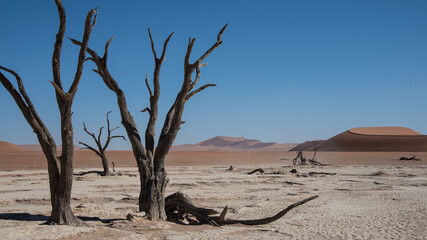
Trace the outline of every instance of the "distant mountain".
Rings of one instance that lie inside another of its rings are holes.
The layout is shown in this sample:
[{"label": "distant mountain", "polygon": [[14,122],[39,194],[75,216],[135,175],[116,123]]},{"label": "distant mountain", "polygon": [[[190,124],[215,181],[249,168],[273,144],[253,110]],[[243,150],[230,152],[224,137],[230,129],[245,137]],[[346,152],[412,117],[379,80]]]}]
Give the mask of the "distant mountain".
[{"label": "distant mountain", "polygon": [[195,144],[191,144],[177,145],[172,147],[170,151],[287,151],[294,147],[298,145],[293,143],[279,144],[274,142],[270,142],[266,143],[258,140],[251,140],[241,137],[232,137],[218,136]]}]

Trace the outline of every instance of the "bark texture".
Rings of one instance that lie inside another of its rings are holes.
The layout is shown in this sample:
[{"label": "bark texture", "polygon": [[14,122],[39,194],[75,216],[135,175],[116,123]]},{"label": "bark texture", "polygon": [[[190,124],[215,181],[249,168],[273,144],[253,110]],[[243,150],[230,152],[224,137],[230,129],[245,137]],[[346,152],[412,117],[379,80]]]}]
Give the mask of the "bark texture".
[{"label": "bark texture", "polygon": [[[145,80],[149,94],[150,106],[144,109],[143,112],[148,112],[149,119],[145,133],[145,148],[133,118],[128,109],[125,96],[123,92],[116,81],[110,73],[107,66],[108,54],[108,49],[113,37],[106,43],[104,55],[101,57],[89,47],[87,51],[91,56],[90,60],[94,62],[98,68],[93,70],[99,74],[108,88],[116,94],[118,104],[122,119],[122,123],[127,133],[137,164],[140,177],[141,188],[139,198],[139,210],[146,212],[148,218],[152,220],[166,220],[165,205],[165,190],[168,180],[165,168],[165,163],[167,155],[183,123],[182,118],[185,104],[191,97],[214,84],[207,84],[195,89],[196,86],[201,76],[201,67],[206,66],[202,62],[209,54],[222,44],[221,37],[227,25],[225,25],[218,34],[217,40],[210,49],[209,49],[193,63],[190,63],[190,56],[195,42],[194,38],[190,38],[188,44],[184,64],[184,78],[182,87],[178,94],[174,103],[168,111],[156,149],[154,144],[155,134],[155,130],[158,114],[158,102],[160,94],[160,71],[165,58],[167,46],[173,34],[170,34],[163,44],[162,54],[158,57],[150,30],[148,29],[155,65],[151,87],[148,81],[148,75]],[[82,46],[81,42],[71,39],[74,44]],[[196,70],[196,75],[193,81],[192,75]]]},{"label": "bark texture", "polygon": [[111,132],[119,128],[117,127],[110,129],[109,113],[110,115],[111,111],[109,111],[106,116],[107,120],[107,139],[104,145],[102,145],[101,138],[103,127],[100,128],[97,138],[95,134],[88,131],[85,125],[85,123],[83,123],[83,128],[86,133],[92,137],[95,142],[97,147],[95,148],[83,142],[79,142],[79,144],[83,145],[88,149],[92,151],[101,158],[103,168],[103,172],[98,173],[102,176],[109,176],[110,174],[108,160],[106,156],[105,152],[110,143],[111,140],[115,138],[122,138],[125,140],[124,136],[115,135],[113,136],[112,137]]},{"label": "bark texture", "polygon": [[86,18],[84,29],[84,34],[78,58],[77,69],[72,83],[67,93],[63,88],[60,75],[60,58],[66,23],[65,11],[63,6],[61,0],[55,0],[60,19],[59,29],[56,38],[52,60],[53,79],[52,83],[55,89],[57,102],[60,113],[61,125],[62,152],[60,156],[57,155],[56,144],[49,131],[41,119],[26,92],[21,77],[15,72],[7,68],[0,66],[1,69],[13,75],[16,79],[19,91],[14,86],[7,77],[0,72],[0,81],[13,98],[20,109],[26,120],[37,136],[38,140],[47,159],[52,210],[50,223],[55,224],[63,224],[77,226],[85,225],[83,221],[74,216],[70,204],[73,175],[73,129],[71,119],[71,108],[82,74],[86,51],[92,29],[96,21],[96,14],[92,22],[92,20],[95,10],[89,11]]}]

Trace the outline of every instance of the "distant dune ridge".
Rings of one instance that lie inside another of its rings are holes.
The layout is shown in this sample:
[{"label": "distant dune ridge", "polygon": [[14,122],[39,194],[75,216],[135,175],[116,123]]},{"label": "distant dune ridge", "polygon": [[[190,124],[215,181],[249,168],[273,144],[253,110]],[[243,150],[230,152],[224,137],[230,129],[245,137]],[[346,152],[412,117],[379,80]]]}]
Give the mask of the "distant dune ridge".
[{"label": "distant dune ridge", "polygon": [[218,136],[195,144],[191,144],[177,145],[172,147],[171,151],[287,151],[292,148],[298,144],[292,143],[280,144],[273,142],[266,143],[258,140],[251,140],[241,137],[232,137]]},{"label": "distant dune ridge", "polygon": [[[38,144],[24,144],[22,145],[17,145],[20,147],[25,150],[32,151],[42,151],[42,149],[40,145]],[[77,145],[74,145],[74,150],[77,151],[81,150],[83,148]],[[62,149],[62,145],[58,146],[57,147],[57,151],[61,151]]]},{"label": "distant dune ridge", "polygon": [[19,146],[8,142],[2,141],[0,141],[0,151],[3,152],[21,151],[25,151],[24,149]]},{"label": "distant dune ridge", "polygon": [[337,135],[327,140],[323,140],[311,141],[300,144],[290,150],[291,151],[341,151],[364,152],[427,152],[427,135],[423,135],[411,129],[403,127],[365,127],[361,128],[353,128]]},{"label": "distant dune ridge", "polygon": [[[265,152],[272,151],[330,151],[353,152],[427,152],[427,135],[423,135],[411,129],[403,127],[362,127],[360,128],[353,128],[339,134],[327,140],[321,140],[307,141],[301,144],[293,143],[289,143],[281,144],[273,142],[264,142],[257,140],[253,140],[242,137],[233,137],[219,136],[194,144],[188,144],[172,146],[171,151],[257,151]],[[27,151],[41,151],[41,147],[37,144],[27,145],[16,145],[8,142],[0,141],[0,152]],[[75,151],[83,149],[79,146],[75,144]],[[61,145],[56,148],[61,151]]]}]

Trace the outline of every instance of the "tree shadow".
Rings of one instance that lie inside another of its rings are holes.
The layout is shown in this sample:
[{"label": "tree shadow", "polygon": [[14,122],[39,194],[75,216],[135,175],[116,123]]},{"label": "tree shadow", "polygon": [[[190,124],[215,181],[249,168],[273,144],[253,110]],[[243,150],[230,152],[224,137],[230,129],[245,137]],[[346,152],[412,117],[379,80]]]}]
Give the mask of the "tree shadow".
[{"label": "tree shadow", "polygon": [[[24,212],[25,213],[0,213],[0,219],[3,220],[25,221],[41,221],[46,223],[50,221],[50,216],[40,215],[42,214],[36,214],[36,215]],[[112,223],[114,221],[123,220],[127,220],[125,219],[118,219],[120,218],[114,219],[102,219],[98,217],[78,216],[76,216],[80,219],[86,222],[100,222],[106,224]]]},{"label": "tree shadow", "polygon": [[51,217],[39,214],[35,215],[27,213],[0,213],[0,219],[5,220],[25,221],[48,221],[50,218]]},{"label": "tree shadow", "polygon": [[76,216],[80,219],[86,222],[100,222],[106,224],[112,223],[114,221],[125,220],[127,219],[121,218],[123,219],[118,218],[114,219],[102,219],[98,217],[79,216]]}]

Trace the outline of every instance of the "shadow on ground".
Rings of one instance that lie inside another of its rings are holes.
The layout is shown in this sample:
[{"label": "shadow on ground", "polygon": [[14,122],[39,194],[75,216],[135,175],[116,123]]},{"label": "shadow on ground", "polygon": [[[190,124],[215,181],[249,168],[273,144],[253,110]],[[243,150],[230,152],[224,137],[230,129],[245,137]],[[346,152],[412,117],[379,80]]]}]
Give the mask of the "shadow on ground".
[{"label": "shadow on ground", "polygon": [[[0,219],[3,220],[27,221],[39,221],[48,222],[50,218],[51,217],[39,214],[35,215],[28,213],[0,213]],[[114,221],[121,220],[126,220],[124,219],[101,219],[98,217],[79,216],[77,217],[86,222],[93,222],[110,223]]]}]

